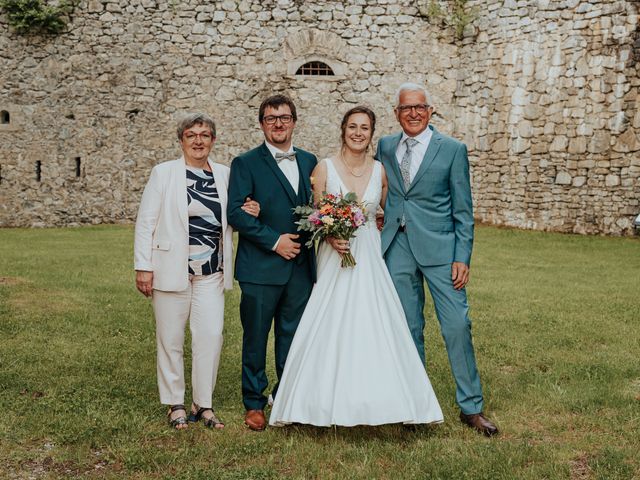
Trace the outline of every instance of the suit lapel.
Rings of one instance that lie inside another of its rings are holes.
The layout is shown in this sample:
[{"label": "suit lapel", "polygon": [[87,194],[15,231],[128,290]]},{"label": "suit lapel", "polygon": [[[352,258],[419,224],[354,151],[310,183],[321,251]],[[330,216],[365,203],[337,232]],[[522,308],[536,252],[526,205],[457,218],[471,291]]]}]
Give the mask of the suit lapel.
[{"label": "suit lapel", "polygon": [[390,163],[391,171],[387,168],[387,174],[389,175],[392,172],[404,192],[404,183],[402,179],[402,175],[400,169],[396,156],[396,152],[400,141],[402,137],[402,133],[399,133],[391,138],[389,143],[386,154],[383,151],[382,158],[388,158]]},{"label": "suit lapel", "polygon": [[179,214],[179,217],[186,233],[189,231],[188,224],[188,214],[186,178],[186,164],[183,156],[180,159],[176,160],[173,170],[172,184],[177,186],[175,193],[175,199]]},{"label": "suit lapel", "polygon": [[301,162],[299,156],[299,151],[294,146],[294,150],[296,153],[296,161],[298,168],[300,181],[299,182],[299,195],[303,202],[306,203],[309,201],[311,189],[310,179],[308,175],[304,174],[301,166]]},{"label": "suit lapel", "polygon": [[263,143],[262,148],[262,159],[268,166],[282,185],[288,196],[292,204],[296,205],[296,195],[290,183],[284,174],[279,167],[268,148]]},{"label": "suit lapel", "polygon": [[407,192],[411,190],[418,182],[428,169],[435,158],[441,145],[442,135],[433,127],[428,127],[432,129],[432,136],[427,149],[424,156],[421,164],[416,174],[407,191]]}]

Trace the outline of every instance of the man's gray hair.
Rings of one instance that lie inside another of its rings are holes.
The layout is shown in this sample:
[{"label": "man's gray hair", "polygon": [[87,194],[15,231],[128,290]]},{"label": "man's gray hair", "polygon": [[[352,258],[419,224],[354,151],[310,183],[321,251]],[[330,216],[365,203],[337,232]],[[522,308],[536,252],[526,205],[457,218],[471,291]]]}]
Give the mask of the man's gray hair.
[{"label": "man's gray hair", "polygon": [[212,137],[216,138],[216,128],[214,120],[208,115],[204,113],[199,112],[195,113],[191,113],[187,114],[178,121],[177,126],[177,132],[178,140],[182,140],[182,138],[184,131],[189,129],[195,125],[203,125],[209,127]]},{"label": "man's gray hair", "polygon": [[428,105],[432,105],[432,99],[430,93],[426,89],[426,88],[421,85],[414,83],[409,82],[401,84],[397,91],[395,97],[395,101],[396,107],[400,102],[400,96],[402,92],[413,91],[422,92],[425,96],[425,98]]}]

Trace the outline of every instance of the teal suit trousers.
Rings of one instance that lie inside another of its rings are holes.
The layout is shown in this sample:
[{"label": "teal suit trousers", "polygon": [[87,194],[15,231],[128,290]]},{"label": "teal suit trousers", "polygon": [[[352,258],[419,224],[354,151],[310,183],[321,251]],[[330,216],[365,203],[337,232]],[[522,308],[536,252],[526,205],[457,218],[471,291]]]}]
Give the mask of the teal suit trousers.
[{"label": "teal suit trousers", "polygon": [[409,328],[423,363],[425,360],[424,335],[425,320],[423,312],[425,301],[424,280],[426,282],[433,301],[448,355],[450,365],[456,384],[456,401],[465,414],[480,413],[483,408],[483,396],[472,343],[471,324],[468,314],[469,309],[465,290],[454,290],[451,275],[451,265],[423,266],[417,263],[411,252],[406,234],[399,232],[395,237],[386,253],[385,259],[405,312]]}]

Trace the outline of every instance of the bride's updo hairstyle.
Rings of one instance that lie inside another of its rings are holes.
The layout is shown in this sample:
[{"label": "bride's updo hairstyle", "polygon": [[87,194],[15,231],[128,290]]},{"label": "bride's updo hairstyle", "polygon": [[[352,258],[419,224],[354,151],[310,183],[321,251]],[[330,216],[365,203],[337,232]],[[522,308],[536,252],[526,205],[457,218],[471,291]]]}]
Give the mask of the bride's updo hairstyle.
[{"label": "bride's updo hairstyle", "polygon": [[373,140],[373,135],[375,131],[376,118],[375,114],[371,109],[363,105],[359,105],[352,108],[345,113],[342,120],[341,125],[341,142],[343,149],[345,145],[346,126],[351,115],[361,113],[365,114],[369,117],[371,125],[371,137]]}]

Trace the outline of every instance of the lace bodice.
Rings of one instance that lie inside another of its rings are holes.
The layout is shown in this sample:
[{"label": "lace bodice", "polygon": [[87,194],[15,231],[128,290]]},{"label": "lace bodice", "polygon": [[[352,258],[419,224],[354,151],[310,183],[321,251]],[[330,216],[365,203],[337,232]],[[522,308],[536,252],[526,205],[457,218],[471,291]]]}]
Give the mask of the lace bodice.
[{"label": "lace bodice", "polygon": [[[381,172],[382,166],[380,162],[374,161],[373,170],[367,186],[364,191],[363,198],[357,200],[364,202],[366,212],[367,222],[375,222],[376,212],[381,199],[382,187],[382,183]],[[333,163],[334,160],[330,158],[323,159],[327,166],[327,172],[326,189],[327,193],[338,194],[344,195],[349,192],[341,178]]]}]

